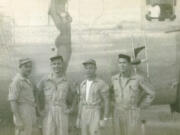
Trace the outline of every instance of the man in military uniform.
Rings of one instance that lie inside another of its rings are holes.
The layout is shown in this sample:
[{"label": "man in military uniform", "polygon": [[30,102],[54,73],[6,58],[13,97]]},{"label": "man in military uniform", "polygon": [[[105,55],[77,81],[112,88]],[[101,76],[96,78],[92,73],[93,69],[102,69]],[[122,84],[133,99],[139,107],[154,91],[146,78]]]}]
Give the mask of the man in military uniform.
[{"label": "man in military uniform", "polygon": [[112,85],[114,104],[114,117],[115,131],[115,135],[139,135],[140,127],[140,121],[139,117],[140,113],[140,110],[149,106],[153,100],[154,98],[155,92],[154,92],[152,87],[143,77],[136,74],[132,72],[130,56],[122,54],[119,54],[118,63],[119,69],[119,73],[116,75],[112,77]]},{"label": "man in military uniform", "polygon": [[[103,126],[105,125],[108,115],[109,109],[109,88],[107,84],[96,76],[96,64],[95,60],[91,59],[87,61],[86,60],[83,64],[85,69],[86,77],[86,79],[81,83],[80,88],[80,96],[79,111],[77,121],[77,126],[80,126],[81,128],[81,135],[91,135],[98,135],[99,133],[99,131],[100,123],[102,127]],[[104,113],[103,120],[101,120],[101,108],[102,102],[104,105]]]},{"label": "man in military uniform", "polygon": [[16,130],[15,128],[16,135],[32,135],[33,127],[36,123],[36,119],[35,102],[34,91],[34,87],[30,80],[28,78],[31,72],[32,68],[32,61],[28,58],[24,58],[19,60],[19,68],[20,72],[16,75],[12,82],[10,86],[8,98],[9,102],[10,100],[11,107],[13,114],[13,118],[15,126]]},{"label": "man in military uniform", "polygon": [[43,93],[44,97],[44,102],[44,107],[41,108],[41,114],[43,121],[42,123],[43,135],[68,135],[68,125],[69,127],[68,120],[68,116],[72,109],[68,104],[68,98],[69,94],[71,94],[70,90],[70,86],[65,76],[64,69],[64,64],[63,57],[59,55],[57,55],[50,58],[52,70],[52,73],[50,74],[39,82],[38,87],[40,93]]}]

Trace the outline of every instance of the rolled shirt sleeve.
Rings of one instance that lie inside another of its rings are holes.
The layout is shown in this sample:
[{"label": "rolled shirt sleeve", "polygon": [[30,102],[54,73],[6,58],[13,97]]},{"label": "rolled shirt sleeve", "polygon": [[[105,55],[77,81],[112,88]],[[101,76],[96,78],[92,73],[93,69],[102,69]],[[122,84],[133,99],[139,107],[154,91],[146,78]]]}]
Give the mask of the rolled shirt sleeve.
[{"label": "rolled shirt sleeve", "polygon": [[16,80],[17,81],[13,81],[10,85],[9,90],[8,100],[10,101],[14,101],[18,100],[21,89],[20,85],[20,81]]}]

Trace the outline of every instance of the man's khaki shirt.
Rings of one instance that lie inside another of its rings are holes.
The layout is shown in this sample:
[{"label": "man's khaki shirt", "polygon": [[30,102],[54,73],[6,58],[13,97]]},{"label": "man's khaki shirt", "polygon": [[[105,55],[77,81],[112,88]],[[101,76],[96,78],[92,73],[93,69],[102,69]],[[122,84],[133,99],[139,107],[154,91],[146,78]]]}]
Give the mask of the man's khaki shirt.
[{"label": "man's khaki shirt", "polygon": [[40,91],[44,93],[44,99],[45,109],[47,106],[47,108],[52,105],[62,106],[66,106],[67,102],[68,94],[72,94],[71,91],[70,85],[69,84],[65,76],[61,78],[57,79],[56,80],[53,76],[53,74],[49,74],[51,75],[48,75],[48,77],[44,78],[39,82],[38,86],[37,86]]},{"label": "man's khaki shirt", "polygon": [[143,108],[149,106],[153,100],[155,96],[155,93],[153,88],[142,76],[136,75],[131,75],[125,80],[125,84],[123,87],[120,82],[121,76],[122,75],[118,74],[114,76],[113,76],[111,80],[112,84],[113,95],[113,99],[115,103],[115,107],[118,108],[139,108]]},{"label": "man's khaki shirt", "polygon": [[81,83],[80,88],[80,101],[83,106],[83,104],[85,105],[100,106],[101,103],[103,98],[101,97],[105,97],[106,99],[109,98],[109,88],[107,84],[102,80],[98,78],[96,78],[91,85],[89,92],[88,99],[88,101],[86,101],[86,84],[87,80],[85,80]]},{"label": "man's khaki shirt", "polygon": [[21,74],[17,74],[10,85],[8,99],[10,101],[16,101],[17,103],[21,103],[21,104],[23,103],[28,104],[34,106],[35,104],[34,89],[34,88],[33,84],[30,82],[31,81],[23,77],[22,76]]}]

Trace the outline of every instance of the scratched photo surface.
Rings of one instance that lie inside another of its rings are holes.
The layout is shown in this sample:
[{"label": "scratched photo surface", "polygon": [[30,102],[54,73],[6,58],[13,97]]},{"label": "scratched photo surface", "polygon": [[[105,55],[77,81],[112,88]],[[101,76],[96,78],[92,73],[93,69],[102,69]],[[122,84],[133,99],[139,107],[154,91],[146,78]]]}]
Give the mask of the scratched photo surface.
[{"label": "scratched photo surface", "polygon": [[[57,133],[48,135],[87,135],[81,133],[81,128],[76,128],[76,121],[79,109],[78,108],[79,101],[77,88],[85,78],[85,71],[82,63],[89,59],[95,59],[97,68],[96,74],[110,87],[112,84],[111,77],[119,73],[118,60],[118,56],[120,53],[129,55],[133,63],[133,72],[138,73],[151,83],[155,92],[155,97],[151,104],[148,108],[140,110],[140,126],[139,130],[141,135],[180,135],[180,94],[179,81],[180,63],[180,0],[0,0],[0,135],[45,135],[42,126],[42,119],[37,116],[36,130],[31,133],[16,132],[16,127],[13,121],[13,114],[8,97],[10,84],[15,76],[19,71],[19,59],[29,57],[32,61],[32,72],[30,76],[31,83],[36,87],[41,79],[45,76],[51,73],[51,68],[50,57],[57,55],[61,55],[64,60],[64,71],[75,95],[67,98],[71,101],[75,97],[77,97],[74,105],[74,109],[69,115],[68,133],[61,132],[61,134]],[[117,134],[115,132],[113,109],[113,104],[110,108],[107,122],[105,127],[98,127],[98,131],[88,135],[135,135],[136,134],[122,132]],[[103,119],[103,106],[102,108],[101,119]]]}]

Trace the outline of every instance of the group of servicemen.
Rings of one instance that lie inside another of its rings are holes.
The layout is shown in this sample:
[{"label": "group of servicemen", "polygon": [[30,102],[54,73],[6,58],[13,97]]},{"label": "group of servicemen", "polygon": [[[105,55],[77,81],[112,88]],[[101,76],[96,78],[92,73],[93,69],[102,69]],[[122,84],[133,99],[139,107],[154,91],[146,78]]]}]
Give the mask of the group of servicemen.
[{"label": "group of servicemen", "polygon": [[[140,127],[141,123],[140,118],[140,110],[149,106],[152,102],[155,96],[154,89],[148,80],[132,71],[131,57],[124,54],[119,54],[117,64],[118,62],[119,72],[111,78],[111,85],[109,85],[99,78],[96,74],[97,65],[95,60],[90,59],[82,63],[84,67],[86,78],[79,86],[71,86],[65,75],[64,62],[63,57],[59,55],[56,55],[50,58],[50,63],[52,72],[40,80],[36,87],[29,78],[32,70],[32,60],[28,58],[23,58],[19,60],[19,71],[10,85],[8,99],[10,101],[11,109],[13,113],[13,118],[15,126],[15,135],[35,135],[32,130],[38,127],[39,124],[42,130],[41,134],[46,135],[69,135],[69,126],[71,122],[69,119],[69,115],[75,108],[75,98],[79,99],[78,108],[78,113],[76,119],[76,127],[81,129],[81,135],[100,135],[100,127],[107,127],[111,114],[112,113],[113,118],[112,118],[115,135],[140,135]],[[40,120],[38,124],[37,123],[37,115]],[[113,108],[112,111],[111,113],[109,108]]]}]

